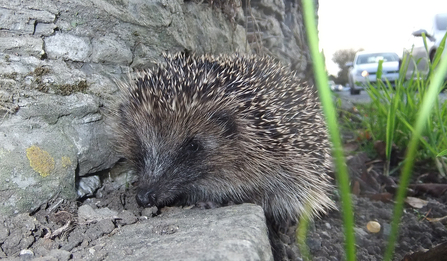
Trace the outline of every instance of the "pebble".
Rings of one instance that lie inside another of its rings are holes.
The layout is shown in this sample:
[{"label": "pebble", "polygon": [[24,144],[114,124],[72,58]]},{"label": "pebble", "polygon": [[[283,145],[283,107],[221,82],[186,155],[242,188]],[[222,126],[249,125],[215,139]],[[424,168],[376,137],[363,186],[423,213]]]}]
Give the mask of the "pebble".
[{"label": "pebble", "polygon": [[158,211],[158,208],[154,206],[154,207],[147,208],[143,209],[141,214],[142,216],[151,217],[155,215]]},{"label": "pebble", "polygon": [[118,214],[117,211],[111,210],[109,208],[105,207],[106,208],[93,209],[91,206],[87,205],[82,205],[78,210],[78,217],[81,222],[88,222],[99,221],[107,219],[111,220],[116,218]]},{"label": "pebble", "polygon": [[71,253],[65,250],[59,249],[52,249],[49,255],[56,258],[59,261],[68,261],[71,257]]},{"label": "pebble", "polygon": [[322,238],[326,239],[330,239],[331,238],[329,234],[325,231],[322,231],[320,234]]},{"label": "pebble", "polygon": [[391,225],[387,223],[384,223],[382,227],[383,227],[382,231],[384,238],[388,238],[389,234],[390,236],[391,230]]},{"label": "pebble", "polygon": [[26,249],[22,249],[24,250],[21,250],[19,255],[22,261],[23,260],[32,260],[32,259],[34,256],[34,254],[32,250]]},{"label": "pebble", "polygon": [[363,229],[354,227],[354,231],[356,236],[358,237],[362,237],[367,235],[367,231],[366,233]]},{"label": "pebble", "polygon": [[317,251],[321,249],[322,245],[322,241],[318,239],[308,238],[306,244],[307,242],[307,245],[311,251]]},{"label": "pebble", "polygon": [[118,214],[118,218],[116,221],[118,224],[123,225],[132,224],[137,222],[137,217],[131,212],[127,210],[123,210],[122,212]]},{"label": "pebble", "polygon": [[369,221],[367,224],[367,230],[372,233],[376,233],[380,232],[381,228],[381,227],[380,223],[379,223],[375,221]]}]

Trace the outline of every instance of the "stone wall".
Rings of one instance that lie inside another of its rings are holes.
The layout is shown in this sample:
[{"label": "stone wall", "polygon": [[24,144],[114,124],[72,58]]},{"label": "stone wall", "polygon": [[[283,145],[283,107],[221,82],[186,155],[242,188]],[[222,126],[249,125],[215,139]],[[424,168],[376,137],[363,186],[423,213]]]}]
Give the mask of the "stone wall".
[{"label": "stone wall", "polygon": [[49,199],[58,195],[71,199],[91,194],[100,184],[98,174],[111,168],[119,160],[113,153],[105,130],[104,109],[110,106],[118,90],[115,81],[133,70],[148,68],[161,61],[161,53],[166,52],[211,53],[259,53],[272,56],[297,71],[302,78],[309,78],[309,61],[299,1],[290,0],[212,1],[213,4],[203,1],[159,0],[0,0],[0,198],[4,199],[0,205],[0,214],[9,214],[32,211]]}]

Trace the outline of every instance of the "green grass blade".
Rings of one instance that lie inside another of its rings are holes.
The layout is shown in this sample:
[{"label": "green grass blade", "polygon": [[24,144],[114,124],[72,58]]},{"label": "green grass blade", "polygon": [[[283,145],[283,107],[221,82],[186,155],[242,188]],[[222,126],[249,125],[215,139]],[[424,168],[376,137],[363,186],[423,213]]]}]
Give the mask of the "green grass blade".
[{"label": "green grass blade", "polygon": [[396,202],[388,245],[385,253],[384,260],[390,260],[394,252],[396,240],[398,236],[398,226],[402,215],[404,199],[406,195],[406,190],[411,176],[411,172],[414,162],[417,147],[427,119],[433,106],[435,99],[438,99],[438,94],[443,82],[445,73],[447,72],[447,60],[444,55],[444,59],[441,59],[438,69],[435,74],[423,99],[421,108],[415,124],[414,130],[407,150],[406,161],[404,165],[400,179],[400,183],[396,198]]},{"label": "green grass blade", "polygon": [[[413,132],[414,134],[415,130],[411,124],[403,117],[402,113],[399,112],[397,115],[399,119],[408,129],[412,134]],[[436,149],[434,149],[421,135],[419,138],[421,143],[429,150],[430,150],[430,152],[435,154],[436,153]]]},{"label": "green grass blade", "polygon": [[376,80],[379,81],[382,77],[383,61],[384,60],[379,60],[378,67],[376,74]]},{"label": "green grass blade", "polygon": [[428,53],[428,47],[426,38],[426,34],[424,33],[422,33],[422,37],[424,46],[426,53]]},{"label": "green grass blade", "polygon": [[[396,91],[390,100],[391,104],[389,106],[387,115],[386,134],[386,160],[385,164],[384,175],[388,176],[389,174],[390,161],[391,157],[392,146],[394,142],[394,134],[396,130],[395,128],[396,126],[396,113],[399,103],[400,95],[399,91],[401,87],[397,86]],[[388,81],[388,83],[391,90],[392,88]]]},{"label": "green grass blade", "polygon": [[[441,132],[446,142],[447,142],[447,135],[445,125],[442,120],[447,118],[447,114],[443,113],[442,114],[443,110],[437,106],[440,106],[437,100],[435,107],[436,106],[436,115]],[[436,66],[439,62],[441,58],[442,53],[444,52],[446,40],[447,38],[447,33],[446,33],[441,41],[434,58],[433,64]],[[444,60],[445,58],[446,54],[445,56],[444,54]],[[447,146],[447,144],[443,145]]]},{"label": "green grass blade", "polygon": [[436,68],[440,60],[445,47],[446,37],[447,39],[447,32],[442,39],[439,46],[436,51],[435,55],[432,62],[434,68]]},{"label": "green grass blade", "polygon": [[[311,258],[309,249],[306,243],[308,227],[310,222],[309,218],[310,217],[306,215],[302,215],[300,218],[297,230],[296,237],[298,246],[301,254],[301,258],[305,261],[309,261],[313,260]],[[311,211],[310,206],[311,205],[307,204],[306,208],[309,214]]]},{"label": "green grass blade", "polygon": [[302,0],[303,7],[304,19],[306,28],[310,51],[313,63],[313,67],[315,72],[315,79],[318,87],[320,99],[322,102],[323,111],[327,122],[330,139],[333,145],[333,154],[335,158],[336,176],[337,181],[340,192],[342,204],[342,211],[344,223],[345,243],[345,253],[348,261],[355,261],[355,249],[354,226],[352,207],[347,167],[344,160],[343,148],[340,137],[335,110],[333,105],[332,98],[328,85],[328,80],[325,70],[323,58],[319,51],[315,12],[313,0]]}]

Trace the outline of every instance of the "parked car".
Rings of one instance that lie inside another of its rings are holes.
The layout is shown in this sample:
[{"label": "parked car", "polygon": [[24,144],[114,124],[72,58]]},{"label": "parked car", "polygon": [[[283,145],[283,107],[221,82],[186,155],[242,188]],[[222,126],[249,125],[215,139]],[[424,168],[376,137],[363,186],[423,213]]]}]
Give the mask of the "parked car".
[{"label": "parked car", "polygon": [[344,88],[343,85],[339,84],[334,84],[336,85],[332,85],[331,88],[332,91],[338,91],[336,92],[343,91]]},{"label": "parked car", "polygon": [[342,91],[344,87],[340,84],[335,84],[335,82],[331,80],[329,82],[329,86],[332,91]]},{"label": "parked car", "polygon": [[[412,33],[413,37],[412,42],[412,48],[403,53],[411,53],[411,61],[409,61],[406,77],[408,78],[412,77],[413,73],[415,70],[415,66],[417,63],[417,69],[422,75],[426,75],[429,69],[428,62],[433,60],[434,56],[440,45],[441,40],[447,32],[447,12],[443,13],[439,13],[434,15],[429,19],[429,23],[423,28]],[[426,36],[427,48],[426,50],[425,48],[422,36],[423,32]],[[446,77],[447,80],[447,74]]]},{"label": "parked car", "polygon": [[380,59],[383,60],[382,69],[382,80],[387,79],[392,85],[399,75],[400,60],[398,55],[394,52],[373,52],[361,51],[355,54],[354,61],[346,64],[349,68],[348,78],[350,87],[350,92],[352,95],[360,93],[360,90],[364,89],[368,83],[374,84],[377,81],[376,76]]}]

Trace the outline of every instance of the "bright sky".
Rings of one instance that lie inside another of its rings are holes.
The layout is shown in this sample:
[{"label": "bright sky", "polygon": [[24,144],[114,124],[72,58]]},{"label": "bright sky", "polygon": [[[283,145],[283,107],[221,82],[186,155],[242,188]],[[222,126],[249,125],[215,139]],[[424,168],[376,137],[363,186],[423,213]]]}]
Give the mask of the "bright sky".
[{"label": "bright sky", "polygon": [[400,57],[404,47],[411,48],[412,32],[422,28],[428,23],[430,15],[436,12],[447,11],[447,0],[378,0],[374,1],[356,0],[319,0],[319,27],[320,49],[323,49],[326,59],[326,64],[329,74],[336,75],[339,70],[338,65],[332,62],[332,56],[335,51],[342,49],[347,49],[352,48],[357,49],[362,48],[366,50],[386,50],[395,51]]}]

